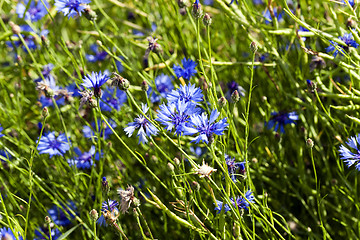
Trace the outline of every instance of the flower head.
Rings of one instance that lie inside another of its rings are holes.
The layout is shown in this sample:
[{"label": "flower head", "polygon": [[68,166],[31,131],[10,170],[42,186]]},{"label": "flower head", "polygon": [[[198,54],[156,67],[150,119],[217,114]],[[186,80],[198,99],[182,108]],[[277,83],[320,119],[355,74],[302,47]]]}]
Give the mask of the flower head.
[{"label": "flower head", "polygon": [[339,36],[338,39],[342,40],[348,46],[343,46],[331,40],[329,40],[330,44],[325,50],[327,51],[325,52],[333,52],[333,56],[336,57],[339,52],[341,56],[342,55],[351,47],[358,48],[359,44],[355,41],[351,32],[350,33],[346,33],[342,36]]},{"label": "flower head", "polygon": [[[355,2],[355,0],[348,0],[348,1],[352,8],[353,6],[354,8]],[[347,5],[346,1],[344,0],[342,0],[341,3],[345,5]]]},{"label": "flower head", "polygon": [[225,160],[228,168],[228,172],[232,181],[236,183],[237,182],[236,177],[237,174],[236,173],[237,169],[241,168],[240,169],[240,173],[243,174],[245,173],[245,162],[235,162],[235,158],[231,158],[231,157],[225,154]]},{"label": "flower head", "polygon": [[89,73],[83,80],[84,83],[81,85],[87,88],[94,88],[94,94],[96,97],[100,97],[101,93],[101,91],[100,87],[110,79],[108,75],[104,73],[103,75],[101,72],[102,71],[98,72],[100,73],[92,72],[91,76]]},{"label": "flower head", "polygon": [[220,213],[223,208],[225,213],[231,210],[231,209],[228,204],[224,204],[222,201],[216,200],[216,202],[214,210],[215,210],[219,211],[215,214],[219,214]]},{"label": "flower head", "polygon": [[[124,128],[124,130],[129,138],[137,128],[138,130],[139,128],[137,135],[139,138],[139,145],[141,141],[144,144],[148,142],[147,137],[149,137],[153,135],[157,135],[158,131],[156,127],[146,119],[143,115],[139,115],[138,117],[133,120],[135,121],[130,123],[129,122],[128,127]],[[142,104],[142,109],[143,113],[146,113],[149,109],[146,104]]]},{"label": "flower head", "polygon": [[91,51],[95,54],[94,55],[88,54],[85,56],[87,60],[87,61],[92,62],[103,61],[106,57],[109,54],[105,51],[99,51],[98,49],[98,45],[96,44],[92,44],[90,47]]},{"label": "flower head", "polygon": [[168,94],[174,87],[171,79],[168,75],[162,74],[160,75],[158,75],[155,79],[155,83],[156,89],[160,95],[159,95],[154,91],[153,90],[150,86],[147,92],[147,93],[150,98],[151,102],[155,103],[156,102],[160,102],[161,98],[166,98]]},{"label": "flower head", "polygon": [[121,198],[121,212],[124,213],[128,210],[135,197],[134,196],[134,187],[129,185],[126,190],[120,189],[117,191]]},{"label": "flower head", "polygon": [[[236,199],[232,198],[229,199],[231,203],[235,208],[247,210],[250,205],[250,203],[255,203],[255,198],[252,194],[252,192],[253,191],[249,190],[245,193],[245,198],[244,198],[241,196],[234,198]],[[214,210],[215,210],[219,211],[216,213],[219,214],[223,208],[225,212],[232,210],[228,204],[224,204],[223,202],[216,200],[216,205],[217,205]]]},{"label": "flower head", "polygon": [[[106,139],[113,133],[111,129],[107,126],[105,122],[101,121],[102,122],[98,121],[98,128],[100,132],[100,137]],[[92,128],[88,126],[84,126],[82,131],[85,137],[88,138],[96,137],[97,135],[93,130],[94,128],[97,132],[97,130],[95,122],[92,122],[91,124]],[[108,121],[109,124],[113,129],[117,127],[117,125],[114,120],[110,119]]]},{"label": "flower head", "polygon": [[225,95],[228,100],[230,101],[231,97],[231,96],[234,92],[236,89],[240,97],[244,97],[245,95],[245,89],[239,85],[239,84],[234,81],[230,81],[232,82],[227,83],[228,90]]},{"label": "flower head", "polygon": [[359,163],[360,157],[360,148],[357,146],[360,145],[360,134],[356,135],[358,136],[350,137],[346,143],[350,148],[350,149],[343,145],[341,145],[339,150],[341,158],[342,159],[343,159],[347,166],[348,167],[352,167],[350,166],[355,165],[355,167],[359,172],[360,170],[360,161]]},{"label": "flower head", "polygon": [[182,77],[185,79],[190,80],[191,77],[197,72],[195,68],[197,65],[194,61],[190,59],[188,60],[185,58],[181,60],[183,67],[177,66],[179,65],[174,65],[173,68],[175,73],[178,78]]},{"label": "flower head", "polygon": [[199,88],[195,87],[195,84],[191,85],[189,82],[189,84],[184,86],[182,85],[178,88],[175,90],[173,90],[167,95],[167,99],[169,103],[174,103],[179,101],[184,101],[185,103],[189,102],[196,103],[203,101],[203,97],[202,90]]},{"label": "flower head", "polygon": [[95,157],[95,146],[91,146],[90,150],[91,151],[82,153],[80,149],[78,148],[74,148],[74,152],[79,156],[73,159],[69,159],[68,162],[70,166],[75,165],[77,168],[82,169],[90,169],[92,165],[94,165],[93,161],[94,155],[96,160],[99,160],[99,156],[97,153]]},{"label": "flower head", "polygon": [[58,9],[58,12],[63,12],[64,16],[68,16],[68,18],[77,16],[77,15],[81,16],[81,12],[85,10],[88,7],[85,5],[91,2],[90,0],[55,0],[55,5]]},{"label": "flower head", "polygon": [[[32,33],[36,34],[40,36],[47,36],[49,32],[47,29],[40,31],[35,30],[33,29],[28,25],[21,25],[20,27],[21,31],[21,35],[23,38],[28,48],[28,49],[26,47],[20,39],[15,41],[7,41],[6,44],[12,49],[14,44],[17,48],[18,47],[22,46],[22,48],[27,54],[29,49],[32,50],[37,48],[35,37],[32,35],[30,34]],[[13,34],[14,38],[18,38],[18,36]]]},{"label": "flower head", "polygon": [[298,114],[294,111],[289,113],[284,113],[278,112],[280,113],[274,112],[270,114],[273,116],[267,123],[264,124],[266,125],[268,129],[272,129],[275,125],[274,131],[277,131],[279,128],[280,126],[280,131],[281,133],[285,133],[284,125],[293,123],[296,124],[296,122],[295,121],[299,119],[299,118]]},{"label": "flower head", "polygon": [[[102,210],[102,213],[109,211],[114,217],[116,214],[117,211],[118,213],[118,209],[115,207],[118,206],[118,202],[117,202],[113,200],[108,199],[108,200],[103,202],[101,212]],[[97,223],[101,226],[108,226],[108,223],[107,225],[106,220],[103,214],[102,214],[97,221]]]},{"label": "flower head", "polygon": [[203,161],[202,165],[196,169],[195,168],[195,173],[201,175],[199,176],[200,178],[207,177],[209,178],[212,173],[217,171],[218,170],[213,168],[209,166],[208,165],[208,164]]},{"label": "flower head", "polygon": [[160,110],[157,113],[157,119],[155,119],[166,127],[166,130],[171,132],[174,127],[175,129],[175,133],[178,135],[182,135],[183,132],[186,124],[190,119],[190,116],[199,112],[199,109],[192,103],[178,100],[177,102],[168,104],[163,104],[159,106]]},{"label": "flower head", "polygon": [[127,94],[119,89],[116,89],[116,94],[115,91],[113,88],[108,87],[104,92],[102,95],[100,103],[100,107],[102,111],[112,111],[112,109],[114,109],[118,111],[123,104],[124,103],[127,101]]},{"label": "flower head", "polygon": [[74,203],[75,202],[69,201],[66,205],[60,204],[60,208],[59,206],[55,205],[50,209],[49,208],[48,213],[51,218],[56,225],[62,226],[66,226],[72,223],[70,219],[71,219],[75,218],[74,214],[71,213],[69,209],[73,210],[71,211],[76,211],[76,207]]},{"label": "flower head", "polygon": [[[1,156],[6,159],[9,160],[12,158],[12,154],[11,156],[10,153],[8,151],[4,150],[0,150],[0,156]],[[6,162],[6,161],[0,158],[1,163],[2,162]]]},{"label": "flower head", "polygon": [[210,139],[211,140],[213,136],[213,134],[219,135],[223,135],[223,131],[226,130],[227,126],[229,125],[227,122],[227,118],[224,118],[217,122],[215,122],[218,117],[219,117],[220,113],[215,109],[211,112],[210,119],[208,119],[208,115],[204,112],[200,115],[201,114],[196,114],[191,116],[189,123],[184,129],[184,135],[188,135],[199,134],[196,138],[191,141],[193,142],[200,143],[198,142],[203,141],[208,144]]},{"label": "flower head", "polygon": [[70,146],[66,137],[65,134],[61,134],[57,137],[55,136],[55,132],[53,131],[54,132],[49,132],[41,137],[40,141],[37,148],[40,154],[49,154],[51,159],[54,155],[59,155],[61,156],[70,149]]},{"label": "flower head", "polygon": [[[36,2],[38,3],[36,4],[35,0],[28,0],[23,0],[23,3],[18,3],[16,7],[16,14],[17,12],[19,18],[24,18],[25,21],[31,20],[29,21],[34,22],[39,20],[47,14],[47,9],[45,8],[49,8],[49,3],[45,0]],[[26,9],[29,3],[29,1],[30,1],[30,4],[26,12]]]},{"label": "flower head", "polygon": [[23,240],[23,238],[24,237],[20,236],[17,238],[13,233],[10,228],[2,227],[4,228],[0,228],[0,239],[3,240]]}]

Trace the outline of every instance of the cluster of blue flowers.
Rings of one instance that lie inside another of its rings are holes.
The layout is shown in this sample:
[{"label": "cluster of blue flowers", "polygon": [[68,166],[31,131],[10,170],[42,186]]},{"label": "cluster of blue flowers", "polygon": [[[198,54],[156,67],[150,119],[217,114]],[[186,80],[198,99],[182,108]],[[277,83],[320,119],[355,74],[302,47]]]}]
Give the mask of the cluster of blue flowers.
[{"label": "cluster of blue flowers", "polygon": [[337,43],[331,40],[329,41],[330,43],[329,47],[326,48],[326,52],[332,52],[334,57],[336,57],[339,52],[341,56],[345,54],[349,47],[359,48],[359,44],[355,41],[351,32],[350,33],[346,33],[342,36],[339,36],[338,39],[342,40],[346,45],[347,46],[340,45]]},{"label": "cluster of blue flowers", "polygon": [[[244,198],[241,196],[235,198],[230,198],[230,201],[231,203],[235,208],[247,210],[250,205],[250,203],[255,203],[255,199],[253,195],[251,190],[248,190],[245,194],[245,198]],[[215,210],[217,210],[217,214],[219,214],[222,210],[225,212],[227,212],[231,210],[231,207],[229,206],[230,205],[222,202],[223,201],[216,200],[216,205]]]}]

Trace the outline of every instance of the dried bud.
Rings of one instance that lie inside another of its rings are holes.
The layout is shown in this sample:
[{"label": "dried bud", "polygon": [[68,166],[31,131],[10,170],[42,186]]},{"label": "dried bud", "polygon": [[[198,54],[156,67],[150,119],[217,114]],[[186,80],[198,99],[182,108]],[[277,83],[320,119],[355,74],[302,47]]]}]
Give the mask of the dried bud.
[{"label": "dried bud", "polygon": [[237,103],[240,99],[240,98],[239,94],[237,90],[236,90],[232,93],[231,98],[234,103]]},{"label": "dried bud", "polygon": [[195,1],[192,6],[192,13],[193,17],[197,19],[202,17],[203,13],[203,11],[200,3],[199,0],[195,0]]},{"label": "dried bud", "polygon": [[134,189],[133,187],[129,185],[126,190],[125,190],[120,189],[117,191],[121,198],[121,202],[120,206],[121,208],[121,212],[124,213],[128,210],[132,202],[135,199],[134,194]]},{"label": "dried bud", "polygon": [[88,105],[92,108],[96,108],[98,105],[97,101],[95,99],[91,98],[89,99],[88,100]]},{"label": "dried bud", "polygon": [[219,107],[222,108],[226,106],[227,101],[225,97],[223,96],[219,98],[218,101]]},{"label": "dried bud", "polygon": [[207,13],[206,12],[203,18],[203,24],[207,27],[211,25],[212,21],[212,20],[211,16]]},{"label": "dried bud", "polygon": [[93,9],[92,11],[90,7],[87,7],[84,11],[85,14],[84,14],[87,19],[91,21],[95,21],[97,19],[97,15],[95,11],[94,13]]},{"label": "dried bud", "polygon": [[49,47],[50,43],[50,42],[46,36],[42,35],[41,36],[41,40],[44,46]]},{"label": "dried bud", "polygon": [[98,212],[94,209],[92,209],[89,213],[90,217],[93,221],[97,221],[97,220],[99,216]]},{"label": "dried bud", "polygon": [[176,156],[173,160],[176,165],[179,166],[181,162],[180,161]]},{"label": "dried bud", "polygon": [[351,17],[347,19],[347,23],[346,26],[350,28],[356,28],[357,24],[356,25],[356,21],[354,21]]},{"label": "dried bud", "polygon": [[[147,39],[149,43],[148,47],[147,52],[150,51],[151,51],[158,54],[162,52],[162,49],[160,44],[158,43],[157,42],[158,39],[153,37],[148,37]],[[147,55],[149,54],[144,54]]]},{"label": "dried bud", "polygon": [[124,91],[128,90],[128,89],[130,86],[130,84],[128,80],[122,77],[118,74],[114,72],[115,77],[112,78],[112,85],[115,86],[119,87],[119,89]]},{"label": "dried bud", "polygon": [[46,224],[50,224],[51,222],[51,218],[49,216],[45,216],[45,222]]},{"label": "dried bud", "polygon": [[313,148],[314,144],[313,140],[310,138],[309,137],[306,141],[306,144],[308,148]]},{"label": "dried bud", "polygon": [[196,169],[195,168],[195,173],[200,175],[199,177],[201,178],[206,177],[210,178],[211,173],[216,171],[218,170],[213,168],[209,166],[208,165],[208,164],[203,161],[202,165]]},{"label": "dried bud", "polygon": [[47,107],[44,107],[42,111],[42,118],[44,118],[44,119],[48,117],[49,115],[49,111]]},{"label": "dried bud", "polygon": [[257,46],[256,42],[252,41],[254,42],[251,42],[250,46],[250,50],[255,53],[256,51],[257,53],[258,48],[258,44]]},{"label": "dried bud", "polygon": [[196,191],[199,191],[200,189],[200,184],[198,182],[194,181],[192,181],[191,184],[191,188]]},{"label": "dried bud", "polygon": [[175,169],[173,164],[169,162],[168,164],[167,164],[170,171],[173,172],[174,172]]},{"label": "dried bud", "polygon": [[312,60],[311,61],[309,66],[310,70],[311,73],[314,69],[319,68],[317,69],[322,69],[326,67],[326,63],[323,58],[322,58],[318,56],[313,56]]},{"label": "dried bud", "polygon": [[105,191],[106,195],[110,190],[110,188],[107,180],[105,176],[102,178],[102,187],[104,193]]},{"label": "dried bud", "polygon": [[12,30],[13,34],[17,34],[16,35],[20,34],[21,30],[20,26],[15,24],[14,22],[10,21],[9,24]]},{"label": "dried bud", "polygon": [[149,88],[149,87],[148,83],[144,80],[142,83],[141,87],[144,92],[147,92]]}]

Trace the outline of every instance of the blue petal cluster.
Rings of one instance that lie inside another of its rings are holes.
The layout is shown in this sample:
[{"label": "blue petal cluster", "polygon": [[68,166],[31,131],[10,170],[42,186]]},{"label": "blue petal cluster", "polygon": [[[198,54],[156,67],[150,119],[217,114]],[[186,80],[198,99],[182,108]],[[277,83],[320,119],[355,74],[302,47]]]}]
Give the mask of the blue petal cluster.
[{"label": "blue petal cluster", "polygon": [[61,207],[56,206],[58,205],[52,205],[54,206],[50,209],[48,211],[49,216],[53,221],[56,225],[61,226],[66,226],[72,223],[71,222],[70,218],[71,219],[75,218],[75,215],[71,213],[68,209],[70,209],[75,212],[76,211],[76,207],[74,202],[73,201],[69,201],[65,206],[62,204],[60,204]]},{"label": "blue petal cluster", "polygon": [[183,78],[188,80],[197,73],[197,70],[195,68],[197,65],[193,60],[184,58],[184,59],[181,60],[183,67],[179,66],[174,64],[173,68],[175,73],[178,78],[183,77]]},{"label": "blue petal cluster", "polygon": [[97,153],[95,157],[95,155],[96,149],[95,151],[95,146],[91,146],[89,152],[84,152],[83,154],[79,148],[74,148],[74,152],[79,156],[77,158],[71,159],[68,160],[68,164],[71,166],[75,165],[77,168],[82,169],[89,169],[94,165],[93,161],[94,155],[96,160],[99,160],[99,156]]},{"label": "blue petal cluster", "polygon": [[[29,25],[21,25],[20,27],[21,31],[21,35],[23,38],[26,44],[30,50],[36,49],[37,47],[35,39],[36,38],[29,33],[34,33],[40,36],[47,36],[49,32],[47,29],[40,31],[36,31],[32,29]],[[19,40],[13,41],[7,41],[6,44],[12,49],[14,44],[16,47],[20,47],[21,46],[23,50],[27,53],[28,53],[28,50],[27,49],[20,39]],[[17,35],[13,35],[14,38],[18,38],[18,36]]]},{"label": "blue petal cluster", "polygon": [[[349,47],[359,48],[359,44],[355,41],[351,32],[349,33],[345,33],[343,36],[339,36],[338,39],[342,40],[348,46],[343,46],[331,40],[329,41],[330,43],[329,47],[325,48],[326,52],[330,53],[333,52],[333,56],[336,57],[339,52],[341,54],[339,55],[344,55],[345,51],[347,51]],[[337,49],[336,47],[337,45]]]},{"label": "blue petal cluster", "polygon": [[114,109],[118,111],[119,111],[121,106],[127,101],[127,95],[125,92],[118,89],[114,90],[115,89],[109,87],[103,92],[100,103],[100,107],[102,111],[111,111]]},{"label": "blue petal cluster", "polygon": [[4,227],[0,229],[0,239],[3,240],[3,239],[8,240],[23,240],[23,238],[24,237],[20,236],[17,238],[13,233],[10,228],[9,228]]},{"label": "blue petal cluster", "polygon": [[241,174],[243,175],[245,172],[245,162],[235,162],[235,158],[231,158],[229,155],[225,154],[225,158],[226,164],[228,168],[228,172],[230,176],[230,177],[235,184],[237,181],[236,177],[237,173],[236,173],[239,168],[240,175]]},{"label": "blue petal cluster", "polygon": [[[264,14],[263,15],[265,19],[265,23],[268,24],[270,24],[272,21],[272,17],[269,10],[265,10]],[[278,13],[278,9],[277,8],[273,8],[273,11],[274,15],[278,21],[281,19],[282,19],[284,12],[280,11],[282,12]]]},{"label": "blue petal cluster", "polygon": [[[339,150],[341,158],[342,159],[343,159],[347,166],[348,167],[352,167],[350,166],[355,165],[355,167],[359,172],[360,170],[360,162],[359,164],[360,158],[360,148],[357,146],[360,145],[360,134],[356,135],[358,136],[350,137],[346,143],[350,148],[345,147],[347,146],[341,145]],[[354,153],[349,149],[352,149],[353,149],[355,153]]]},{"label": "blue petal cluster", "polygon": [[[255,198],[252,194],[252,192],[253,191],[249,190],[245,193],[245,198],[242,197],[242,196],[234,198],[230,198],[230,201],[232,205],[236,208],[241,209],[248,210],[249,205],[250,206],[249,202],[251,203],[255,203]],[[230,206],[228,204],[224,204],[223,202],[216,200],[216,205],[217,205],[214,210],[217,210],[217,214],[219,214],[223,209],[225,213],[226,212],[231,210]]]},{"label": "blue petal cluster", "polygon": [[108,75],[104,73],[104,75],[101,71],[99,73],[95,72],[92,72],[92,75],[88,74],[83,80],[84,83],[81,85],[88,88],[100,89],[100,87],[110,79]]},{"label": "blue petal cluster", "polygon": [[[152,87],[149,87],[147,93],[150,98],[150,101],[153,103],[160,102],[161,98],[166,98],[168,94],[174,87],[171,79],[168,75],[162,74],[155,78],[155,84],[157,92],[154,91]],[[158,92],[159,94],[156,93]]]},{"label": "blue petal cluster", "polygon": [[[100,137],[106,139],[112,134],[113,134],[112,130],[102,121],[98,121],[98,125],[100,133]],[[86,125],[87,126],[84,126],[82,131],[85,137],[88,138],[92,138],[97,137],[97,136],[93,130],[94,129],[96,129],[95,121],[91,123],[92,128]],[[109,118],[108,122],[113,129],[117,127],[117,125],[114,120],[110,119]]]},{"label": "blue petal cluster", "polygon": [[35,1],[36,0],[30,0],[30,4],[28,9],[26,12],[26,9],[29,3],[29,0],[23,0],[23,3],[18,3],[16,7],[16,15],[17,13],[19,18],[24,18],[25,21],[31,20],[29,21],[33,22],[37,21],[44,17],[47,13],[47,9],[45,8],[49,8],[49,3],[45,0],[41,1],[37,1],[37,5]]},{"label": "blue petal cluster", "polygon": [[[115,214],[114,210],[118,212],[119,212],[116,206],[118,206],[118,202],[117,202],[113,200],[108,199],[108,201],[105,201],[103,202],[101,211],[103,212],[107,211],[111,212],[111,214],[115,216]],[[102,214],[97,221],[97,223],[101,226],[108,226],[104,217],[103,214]]]},{"label": "blue petal cluster", "polygon": [[266,123],[264,124],[266,125],[268,129],[272,129],[275,125],[274,131],[277,131],[280,127],[280,132],[283,133],[285,133],[284,125],[293,123],[296,124],[296,122],[295,121],[299,119],[299,118],[298,114],[294,111],[292,112],[288,113],[284,113],[278,112],[280,113],[274,112],[270,113],[273,117]]},{"label": "blue petal cluster", "polygon": [[70,146],[65,135],[66,134],[61,134],[57,137],[55,136],[55,132],[53,131],[54,132],[49,132],[41,137],[40,141],[38,145],[37,149],[39,152],[39,154],[49,154],[51,159],[54,155],[58,155],[63,156],[65,152],[67,152],[70,148]]},{"label": "blue petal cluster", "polygon": [[99,51],[98,49],[98,45],[96,44],[92,44],[90,47],[91,50],[94,54],[95,55],[87,54],[85,56],[87,60],[87,61],[92,62],[103,61],[106,57],[109,54],[105,51]]},{"label": "blue petal cluster", "polygon": [[0,123],[0,137],[3,137],[4,135],[3,133],[2,135],[3,128]]},{"label": "blue petal cluster", "polygon": [[88,0],[55,0],[55,6],[58,8],[58,12],[63,12],[64,16],[68,16],[68,18],[77,16],[77,15],[81,16],[81,12],[85,10],[86,8],[86,4],[90,3],[92,1]]},{"label": "blue petal cluster", "polygon": [[184,86],[182,85],[177,89],[172,91],[168,94],[167,99],[169,103],[175,103],[179,101],[184,101],[185,103],[190,102],[195,103],[195,104],[203,101],[203,96],[202,91],[200,88],[196,88],[194,83],[192,86],[189,82],[189,84]]},{"label": "blue petal cluster", "polygon": [[[129,122],[128,127],[124,128],[124,130],[129,138],[137,128],[138,130],[139,128],[137,135],[139,137],[139,144],[141,143],[140,142],[146,144],[148,141],[147,137],[151,137],[153,135],[157,135],[158,131],[156,127],[146,119],[143,115],[139,115],[138,117],[133,120],[135,121],[130,123]],[[146,104],[142,104],[142,109],[143,113],[146,113],[149,109]]]}]

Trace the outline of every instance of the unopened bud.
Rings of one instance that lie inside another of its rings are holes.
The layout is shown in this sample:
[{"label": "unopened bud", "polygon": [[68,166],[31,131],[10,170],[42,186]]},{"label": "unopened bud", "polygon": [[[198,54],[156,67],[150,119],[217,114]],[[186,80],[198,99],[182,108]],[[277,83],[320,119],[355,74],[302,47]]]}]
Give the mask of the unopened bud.
[{"label": "unopened bud", "polygon": [[119,89],[124,91],[129,90],[127,89],[131,86],[130,85],[129,81],[118,74],[116,73],[112,73],[116,76],[111,79],[113,80],[112,85],[115,86],[119,87]]},{"label": "unopened bud", "polygon": [[192,181],[191,184],[191,188],[196,191],[199,191],[200,189],[200,184],[198,182],[194,181]]},{"label": "unopened bud", "polygon": [[178,4],[179,8],[183,8],[187,7],[188,3],[188,0],[178,0]]},{"label": "unopened bud", "polygon": [[240,98],[239,94],[237,90],[236,90],[232,93],[231,98],[234,103],[237,103],[240,99]]},{"label": "unopened bud", "polygon": [[181,8],[180,7],[179,12],[182,16],[185,16],[187,12],[186,13],[186,8],[184,7],[185,8]]},{"label": "unopened bud", "polygon": [[110,188],[107,180],[106,177],[103,177],[102,180],[102,188],[105,193],[108,193],[110,190]]},{"label": "unopened bud", "polygon": [[42,118],[44,118],[44,119],[48,117],[49,115],[49,111],[47,107],[44,107],[42,111]]},{"label": "unopened bud", "polygon": [[221,108],[225,107],[225,106],[227,102],[226,98],[223,96],[219,98],[218,101],[219,107]]},{"label": "unopened bud", "polygon": [[195,3],[193,3],[192,8],[192,13],[193,17],[197,19],[202,17],[203,13],[203,11],[200,3],[199,0],[195,0]]},{"label": "unopened bud", "polygon": [[180,161],[176,156],[173,160],[176,166],[177,164],[177,166],[180,165],[181,162]]},{"label": "unopened bud", "polygon": [[13,33],[17,35],[20,34],[21,30],[20,26],[11,21],[10,20],[9,24],[11,28]]},{"label": "unopened bud", "polygon": [[250,46],[250,50],[255,53],[256,51],[257,53],[258,47],[257,43],[253,41],[254,42],[251,42]]},{"label": "unopened bud", "polygon": [[168,164],[167,164],[170,171],[173,172],[174,172],[174,168],[175,169],[173,164],[169,162]]},{"label": "unopened bud", "polygon": [[93,221],[97,221],[97,220],[99,216],[98,212],[94,209],[92,209],[89,213],[90,216]]},{"label": "unopened bud", "polygon": [[94,13],[93,9],[92,11],[90,7],[89,7],[84,10],[85,14],[84,14],[87,19],[91,21],[95,21],[97,19],[97,15],[95,11]]},{"label": "unopened bud", "polygon": [[350,28],[356,28],[357,24],[356,25],[356,20],[355,22],[352,18],[348,18],[347,21],[347,22],[346,26]]},{"label": "unopened bud", "polygon": [[42,35],[41,36],[41,40],[44,46],[45,45],[47,47],[49,47],[50,43],[50,42],[46,36]]},{"label": "unopened bud", "polygon": [[96,44],[101,47],[103,45],[101,41],[99,39],[98,41],[97,39]]},{"label": "unopened bud", "polygon": [[313,148],[314,144],[313,140],[310,138],[309,137],[306,141],[306,144],[308,148]]},{"label": "unopened bud", "polygon": [[45,216],[45,223],[50,224],[51,222],[51,218],[49,216]]},{"label": "unopened bud", "polygon": [[140,204],[140,200],[138,198],[134,197],[133,200],[133,205],[134,207],[138,207],[142,204]]},{"label": "unopened bud", "polygon": [[149,88],[149,87],[148,83],[144,80],[142,83],[141,87],[143,91],[147,92]]},{"label": "unopened bud", "polygon": [[88,101],[88,105],[92,108],[96,108],[98,105],[96,100],[92,98],[91,97]]},{"label": "unopened bud", "polygon": [[207,13],[206,12],[203,18],[203,24],[207,27],[211,25],[212,21],[212,20],[211,16]]}]

